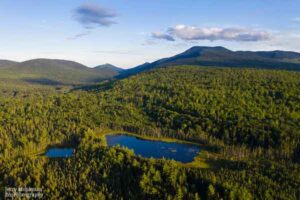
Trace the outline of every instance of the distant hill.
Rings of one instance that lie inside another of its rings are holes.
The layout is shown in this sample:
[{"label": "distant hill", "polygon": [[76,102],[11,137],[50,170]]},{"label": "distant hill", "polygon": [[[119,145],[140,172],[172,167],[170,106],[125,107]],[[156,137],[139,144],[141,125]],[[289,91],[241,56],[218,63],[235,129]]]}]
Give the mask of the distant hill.
[{"label": "distant hill", "polygon": [[135,74],[155,68],[160,67],[186,65],[216,66],[223,67],[241,67],[254,68],[275,69],[296,70],[300,70],[300,53],[284,51],[232,51],[223,47],[207,47],[195,46],[180,54],[168,58],[164,58],[156,61],[152,63],[146,63],[136,67],[127,70],[122,72],[119,77],[124,77]]},{"label": "distant hill", "polygon": [[119,73],[123,71],[124,71],[124,69],[117,67],[108,63],[107,64],[99,65],[93,68],[96,70],[103,71],[111,71],[109,72],[117,74]]},{"label": "distant hill", "polygon": [[55,85],[85,84],[95,83],[105,79],[109,79],[119,74],[118,70],[105,68],[90,68],[86,66],[79,63],[73,61],[52,59],[34,59],[19,63],[10,61],[1,61],[0,75],[0,79],[12,80],[19,81],[36,84]]},{"label": "distant hill", "polygon": [[91,68],[73,61],[53,59],[35,59],[22,62],[17,62],[6,60],[0,60],[0,82],[5,83],[10,81],[24,83],[50,85],[67,85],[90,84],[96,83],[102,80],[110,79],[115,77],[120,78],[125,77],[156,68],[183,65],[209,66],[228,67],[275,69],[291,70],[300,71],[300,53],[285,51],[232,51],[223,47],[207,47],[195,46],[180,54],[168,58],[164,58],[151,63],[145,63],[137,67],[126,70],[117,67],[110,64],[101,65]]},{"label": "distant hill", "polygon": [[4,68],[12,66],[18,64],[18,62],[7,60],[0,60],[0,68]]}]

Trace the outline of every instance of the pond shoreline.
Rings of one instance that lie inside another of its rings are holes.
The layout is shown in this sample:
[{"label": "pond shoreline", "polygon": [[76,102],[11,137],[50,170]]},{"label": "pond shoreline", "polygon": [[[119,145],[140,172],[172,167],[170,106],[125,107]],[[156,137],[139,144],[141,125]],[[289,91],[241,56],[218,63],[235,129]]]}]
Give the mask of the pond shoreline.
[{"label": "pond shoreline", "polygon": [[[103,130],[99,131],[95,130],[95,136],[102,140],[101,145],[99,142],[99,145],[104,147],[108,147],[106,136],[109,135],[120,135],[131,136],[141,140],[146,140],[155,142],[160,142],[173,143],[189,145],[194,145],[201,148],[201,150],[197,153],[199,154],[195,156],[193,161],[184,163],[179,161],[174,160],[174,161],[183,166],[189,167],[204,168],[210,168],[212,164],[208,163],[208,162],[213,155],[210,151],[206,144],[200,144],[199,142],[195,142],[178,139],[174,138],[162,137],[156,137],[144,135],[141,135],[121,130],[117,130],[117,131],[106,129],[108,130]],[[41,151],[34,155],[46,156],[45,153],[51,148],[73,148],[76,150],[77,147],[65,141],[61,143],[59,143],[55,142],[50,144]],[[138,155],[136,154],[136,156],[140,156]],[[147,157],[143,157],[146,158],[147,160]],[[209,157],[207,156],[210,155]]]},{"label": "pond shoreline", "polygon": [[196,157],[198,156],[202,149],[200,145],[175,141],[169,141],[159,140],[147,139],[130,134],[125,134],[127,133],[121,134],[116,133],[114,134],[107,134],[105,135],[107,147],[108,146],[110,147],[119,146],[134,150],[135,154],[141,156],[145,158],[152,158],[159,159],[164,158],[169,160],[173,160],[184,163],[189,163],[193,162]]},{"label": "pond shoreline", "polygon": [[108,135],[124,135],[133,136],[137,138],[142,139],[153,141],[158,141],[172,143],[187,144],[196,145],[202,147],[203,147],[204,143],[203,145],[196,142],[195,142],[184,140],[174,138],[162,137],[153,137],[145,135],[141,135],[134,133],[132,133],[124,131],[114,131],[116,132],[111,132],[103,133],[101,134],[105,136]]}]

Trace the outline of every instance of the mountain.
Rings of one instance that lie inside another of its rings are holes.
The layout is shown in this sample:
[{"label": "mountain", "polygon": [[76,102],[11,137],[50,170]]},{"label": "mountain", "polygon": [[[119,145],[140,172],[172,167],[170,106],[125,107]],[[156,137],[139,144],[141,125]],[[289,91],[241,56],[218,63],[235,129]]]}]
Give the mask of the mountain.
[{"label": "mountain", "polygon": [[85,70],[87,67],[79,63],[73,61],[54,59],[35,59],[31,60],[25,61],[15,66],[21,70],[28,69],[33,70],[42,69],[43,71],[47,68],[49,67],[57,69],[72,69]]},{"label": "mountain", "polygon": [[18,62],[7,60],[0,60],[0,68],[4,68],[12,66],[18,64]]},{"label": "mountain", "polygon": [[127,70],[122,72],[119,77],[124,77],[135,74],[155,68],[162,67],[182,65],[193,65],[227,67],[243,67],[254,68],[275,69],[296,70],[300,70],[300,53],[285,51],[232,51],[223,47],[207,47],[195,46],[180,54],[168,58],[164,58],[151,63],[146,63],[136,67]]},{"label": "mountain", "polygon": [[107,64],[99,65],[93,68],[98,71],[107,71],[113,73],[118,74],[123,71],[124,71],[124,69],[117,67],[108,63]]},{"label": "mountain", "polygon": [[0,62],[2,67],[0,69],[0,78],[8,80],[15,80],[29,83],[51,85],[59,85],[82,84],[86,84],[95,83],[105,79],[109,79],[117,75],[119,73],[114,70],[108,70],[108,68],[100,68],[94,69],[73,61],[53,59],[34,59],[19,63],[8,61],[4,61]]},{"label": "mountain", "polygon": [[66,85],[89,84],[96,83],[102,80],[110,79],[115,77],[120,78],[125,77],[156,68],[163,67],[183,65],[209,66],[226,67],[239,67],[273,69],[300,70],[300,53],[285,51],[232,51],[223,47],[207,47],[195,46],[180,54],[168,58],[164,58],[151,63],[145,63],[137,67],[126,70],[117,67],[110,64],[101,65],[91,68],[73,61],[53,59],[35,59],[22,62],[17,62],[6,60],[0,60],[0,81],[5,83],[7,81],[14,81],[38,84],[55,85]]}]

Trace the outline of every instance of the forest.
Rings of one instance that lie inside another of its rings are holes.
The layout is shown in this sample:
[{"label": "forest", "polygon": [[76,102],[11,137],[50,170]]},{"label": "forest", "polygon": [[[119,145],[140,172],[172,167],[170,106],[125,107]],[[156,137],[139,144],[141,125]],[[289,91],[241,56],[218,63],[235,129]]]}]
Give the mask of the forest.
[{"label": "forest", "polygon": [[[100,82],[96,85],[75,88],[43,86],[28,87],[0,84],[0,200],[4,195],[6,187],[32,187],[43,188],[44,199],[230,199],[299,199],[300,195],[300,73],[293,71],[235,68],[224,68],[184,66],[156,69],[126,78]],[[108,132],[128,132],[154,138],[173,138],[197,143],[208,149],[205,161],[209,167],[201,167],[196,161],[189,165],[166,159],[148,159],[135,155],[133,151],[119,147],[107,147],[103,134]],[[43,156],[43,152],[52,145],[67,145],[76,149],[75,156],[64,159],[54,159]]]}]

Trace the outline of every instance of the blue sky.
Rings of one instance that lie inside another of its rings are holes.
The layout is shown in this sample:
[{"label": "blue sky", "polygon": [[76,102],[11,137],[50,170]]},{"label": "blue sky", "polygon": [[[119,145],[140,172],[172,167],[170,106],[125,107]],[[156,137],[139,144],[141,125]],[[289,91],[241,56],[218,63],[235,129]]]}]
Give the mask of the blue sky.
[{"label": "blue sky", "polygon": [[195,45],[206,46],[223,46],[233,50],[281,50],[300,51],[300,0],[294,0],[209,0],[95,0],[89,1],[72,0],[0,0],[0,21],[1,25],[0,38],[0,59],[7,59],[21,61],[36,58],[53,58],[75,60],[91,67],[99,64],[108,63],[127,68],[179,53]]}]

